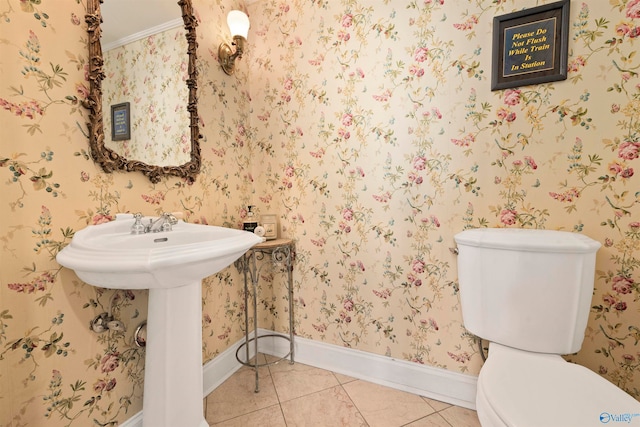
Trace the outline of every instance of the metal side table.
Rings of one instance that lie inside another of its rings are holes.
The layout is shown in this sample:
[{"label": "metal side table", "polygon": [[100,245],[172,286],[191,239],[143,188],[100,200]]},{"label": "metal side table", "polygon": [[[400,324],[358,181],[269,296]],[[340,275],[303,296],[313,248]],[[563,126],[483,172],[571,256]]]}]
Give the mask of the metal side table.
[{"label": "metal side table", "polygon": [[[236,261],[236,266],[244,275],[245,330],[245,342],[236,350],[236,358],[242,365],[253,367],[255,371],[255,393],[259,392],[259,381],[258,368],[264,366],[275,364],[287,358],[291,359],[290,364],[294,364],[294,328],[293,305],[293,263],[295,256],[294,242],[290,239],[277,239],[266,241],[254,246]],[[272,265],[282,264],[285,268],[288,276],[287,286],[289,310],[289,336],[276,333],[258,336],[257,314],[257,295],[258,285],[261,269],[269,263],[262,262],[267,256],[271,256]],[[289,352],[277,360],[265,363],[258,363],[258,340],[267,337],[281,338],[289,341]],[[249,306],[248,302],[249,286],[250,280],[253,290],[254,338],[249,338]],[[250,351],[249,344],[253,342],[255,356],[253,364],[250,359]],[[244,361],[240,355],[242,348],[246,349]]]}]

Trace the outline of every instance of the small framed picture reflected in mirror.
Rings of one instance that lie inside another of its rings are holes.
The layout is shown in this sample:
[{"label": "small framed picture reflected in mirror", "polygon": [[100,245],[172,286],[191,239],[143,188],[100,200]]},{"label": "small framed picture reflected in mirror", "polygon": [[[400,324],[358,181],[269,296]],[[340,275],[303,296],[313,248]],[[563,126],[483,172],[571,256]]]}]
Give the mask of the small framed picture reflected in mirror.
[{"label": "small framed picture reflected in mirror", "polygon": [[129,101],[124,103],[116,104],[111,106],[111,128],[112,140],[114,141],[131,140],[130,112],[130,105]]}]

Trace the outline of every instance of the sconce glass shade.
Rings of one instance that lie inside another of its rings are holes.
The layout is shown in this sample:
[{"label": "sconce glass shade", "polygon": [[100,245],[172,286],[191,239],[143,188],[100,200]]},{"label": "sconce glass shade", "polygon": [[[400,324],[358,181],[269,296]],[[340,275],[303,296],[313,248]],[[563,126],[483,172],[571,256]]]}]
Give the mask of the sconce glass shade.
[{"label": "sconce glass shade", "polygon": [[227,19],[227,23],[233,37],[237,36],[241,36],[247,39],[250,22],[248,16],[244,12],[237,10],[233,10],[229,12]]}]

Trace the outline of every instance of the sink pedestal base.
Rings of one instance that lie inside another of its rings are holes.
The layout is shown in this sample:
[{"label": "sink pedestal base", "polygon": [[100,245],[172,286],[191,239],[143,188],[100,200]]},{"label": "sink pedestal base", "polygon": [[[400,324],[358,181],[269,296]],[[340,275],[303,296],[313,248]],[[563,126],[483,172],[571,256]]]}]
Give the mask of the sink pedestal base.
[{"label": "sink pedestal base", "polygon": [[149,290],[145,375],[143,403],[143,427],[210,427],[204,417],[203,392],[202,347],[202,283],[198,281],[180,287]]},{"label": "sink pedestal base", "polygon": [[202,363],[202,279],[218,272],[227,267],[253,246],[262,242],[264,238],[243,230],[178,221],[172,228],[172,232],[131,234],[139,220],[131,214],[117,214],[115,221],[90,226],[76,232],[68,245],[56,254],[56,259],[62,266],[73,269],[81,280],[98,287],[117,289],[149,289],[145,377],[143,404],[143,427],[209,427],[204,417]]}]

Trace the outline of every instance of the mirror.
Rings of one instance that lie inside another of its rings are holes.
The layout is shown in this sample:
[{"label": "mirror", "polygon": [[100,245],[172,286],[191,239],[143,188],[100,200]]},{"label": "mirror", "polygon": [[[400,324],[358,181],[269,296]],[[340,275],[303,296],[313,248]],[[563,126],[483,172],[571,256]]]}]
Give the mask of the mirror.
[{"label": "mirror", "polygon": [[[191,184],[201,169],[197,107],[196,30],[197,23],[190,0],[169,0],[175,9],[175,18],[179,19],[181,13],[184,32],[180,33],[173,20],[165,26],[162,35],[150,35],[147,39],[132,43],[141,43],[142,50],[156,52],[166,44],[175,51],[179,45],[186,46],[186,54],[173,65],[183,69],[184,73],[177,72],[173,69],[164,73],[155,64],[150,68],[148,58],[140,59],[140,53],[133,54],[129,59],[118,64],[128,72],[118,76],[116,69],[106,69],[105,64],[111,55],[120,59],[125,55],[120,47],[103,53],[103,31],[106,37],[111,38],[111,27],[104,27],[100,3],[118,0],[88,0],[86,20],[88,25],[89,45],[89,76],[90,92],[84,106],[89,110],[89,140],[91,157],[107,172],[118,170],[143,172],[155,184],[168,174],[184,178]],[[158,1],[128,0],[116,7],[116,11],[121,10],[123,15],[135,18],[132,22],[139,24],[159,9]],[[127,85],[130,79],[131,63],[142,62],[147,68],[147,72],[141,71],[141,81]],[[152,87],[169,97],[167,111],[163,110],[150,94]],[[149,4],[145,13],[133,13],[130,6],[134,3]],[[173,55],[159,53],[159,63],[170,62]],[[142,96],[129,91],[128,86],[142,88]],[[180,124],[173,120],[182,114],[187,122]],[[147,30],[136,29],[140,34]]]}]

